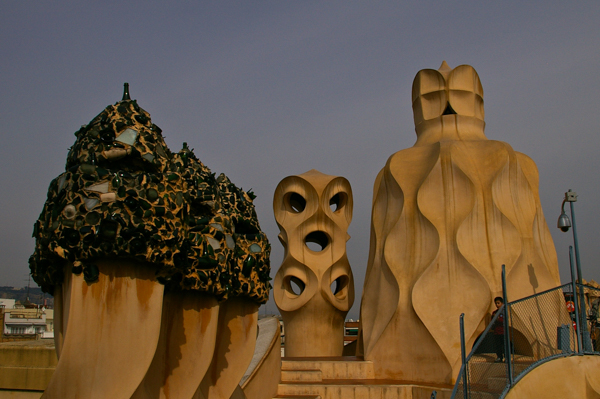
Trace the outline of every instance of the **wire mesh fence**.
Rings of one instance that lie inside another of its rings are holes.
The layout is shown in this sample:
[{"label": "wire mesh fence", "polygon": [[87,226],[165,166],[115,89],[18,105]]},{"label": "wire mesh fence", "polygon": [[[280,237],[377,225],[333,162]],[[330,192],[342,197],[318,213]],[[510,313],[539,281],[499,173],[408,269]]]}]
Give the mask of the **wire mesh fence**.
[{"label": "wire mesh fence", "polygon": [[572,311],[566,298],[567,294],[573,289],[570,283],[523,299],[509,303],[508,307],[510,347],[508,349],[512,363],[512,375],[513,381],[520,374],[535,363],[552,356],[572,353],[577,351],[576,323],[573,323]]},{"label": "wire mesh fence", "polygon": [[[498,391],[499,394],[506,385],[506,381],[499,381],[502,389],[492,389],[487,385],[489,378],[497,378],[502,375],[506,365],[502,363],[496,362],[495,354],[498,347],[494,332],[504,313],[505,306],[502,306],[490,321],[483,333],[479,336],[461,369],[455,387],[452,397],[461,398],[468,397],[473,398],[477,398],[480,393],[492,393],[489,391]],[[490,398],[496,398],[499,396],[491,396]]]},{"label": "wire mesh fence", "polygon": [[[496,313],[474,344],[459,373],[452,398],[500,398],[507,387],[530,368],[551,357],[562,356],[581,351],[586,352],[600,352],[600,288],[586,285],[577,284],[577,298],[582,300],[574,300],[573,284],[569,283],[504,305]],[[576,312],[575,304],[580,305]],[[578,314],[581,320],[577,321]]]},{"label": "wire mesh fence", "polygon": [[[574,310],[571,313],[574,327],[578,324],[582,326],[581,332],[582,338],[582,352],[600,352],[600,316],[599,312],[600,298],[600,288],[585,284],[577,284],[577,290],[579,309],[579,313],[582,319],[579,323],[577,323]],[[574,298],[572,290],[565,294],[569,308],[574,309]]]}]

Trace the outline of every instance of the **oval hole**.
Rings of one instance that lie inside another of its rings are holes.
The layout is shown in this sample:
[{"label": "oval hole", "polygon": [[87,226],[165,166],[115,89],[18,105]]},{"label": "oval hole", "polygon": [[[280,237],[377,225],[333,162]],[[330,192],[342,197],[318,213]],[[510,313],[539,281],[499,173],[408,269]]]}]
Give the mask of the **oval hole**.
[{"label": "oval hole", "polygon": [[329,242],[329,238],[324,232],[320,231],[316,231],[307,235],[305,239],[305,243],[309,249],[315,252],[319,252],[323,250],[328,246]]},{"label": "oval hole", "polygon": [[346,194],[341,192],[336,194],[331,198],[329,202],[330,208],[332,212],[336,212],[339,210],[345,205],[346,201]]},{"label": "oval hole", "polygon": [[306,206],[306,200],[300,194],[293,192],[287,196],[287,200],[288,210],[289,210],[295,213],[299,213],[303,212]]},{"label": "oval hole", "polygon": [[289,291],[296,295],[301,295],[305,288],[305,286],[304,282],[300,279],[294,276],[290,276],[287,280],[287,287],[288,291]]},{"label": "oval hole", "polygon": [[331,291],[335,297],[338,293],[339,293],[347,286],[348,282],[348,277],[346,276],[341,276],[339,277],[333,281],[330,287]]}]

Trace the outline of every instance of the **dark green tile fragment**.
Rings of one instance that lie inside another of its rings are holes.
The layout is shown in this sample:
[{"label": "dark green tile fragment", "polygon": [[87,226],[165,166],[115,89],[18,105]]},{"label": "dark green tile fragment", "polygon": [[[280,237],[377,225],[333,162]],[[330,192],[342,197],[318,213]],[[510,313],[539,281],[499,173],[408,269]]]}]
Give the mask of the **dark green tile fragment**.
[{"label": "dark green tile fragment", "polygon": [[88,283],[92,283],[98,280],[99,276],[99,271],[98,267],[94,264],[86,264],[83,269],[84,280]]}]

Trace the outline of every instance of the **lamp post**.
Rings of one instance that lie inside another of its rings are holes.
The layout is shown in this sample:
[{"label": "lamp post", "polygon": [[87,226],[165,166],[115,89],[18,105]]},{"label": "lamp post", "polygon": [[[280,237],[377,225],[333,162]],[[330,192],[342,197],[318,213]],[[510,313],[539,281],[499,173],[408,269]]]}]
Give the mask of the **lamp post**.
[{"label": "lamp post", "polygon": [[[561,212],[556,226],[563,232],[567,232],[572,225],[573,229],[573,236],[575,251],[575,256],[577,272],[577,279],[581,286],[583,283],[580,262],[576,223],[573,203],[577,201],[577,193],[570,189],[565,193],[565,197],[561,206]],[[582,309],[583,310],[579,312],[580,318],[577,322],[579,330],[582,336],[584,351],[592,351],[591,341],[587,331],[586,308],[583,292],[583,285],[579,289],[579,303]],[[569,202],[570,206],[571,220],[565,212],[564,208],[565,202]],[[572,294],[577,295],[577,291]]]}]

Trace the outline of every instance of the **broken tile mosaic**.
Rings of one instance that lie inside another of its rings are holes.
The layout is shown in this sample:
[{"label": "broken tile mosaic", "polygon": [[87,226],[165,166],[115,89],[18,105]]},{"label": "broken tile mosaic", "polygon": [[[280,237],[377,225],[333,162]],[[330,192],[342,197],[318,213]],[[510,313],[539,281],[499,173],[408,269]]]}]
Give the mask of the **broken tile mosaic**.
[{"label": "broken tile mosaic", "polygon": [[254,194],[237,188],[223,173],[216,177],[185,144],[178,153],[171,152],[164,141],[161,129],[152,123],[149,114],[137,105],[135,100],[125,99],[110,106],[76,132],[76,141],[69,152],[64,173],[51,182],[46,202],[34,229],[36,248],[29,261],[32,276],[45,292],[52,293],[55,286],[62,283],[66,264],[73,263],[73,272],[83,273],[88,284],[96,281],[100,272],[93,259],[115,257],[138,260],[155,270],[157,280],[169,290],[189,290],[214,294],[220,301],[235,296],[245,296],[258,303],[267,302],[270,287],[269,266],[270,243],[260,228],[253,204]]}]

